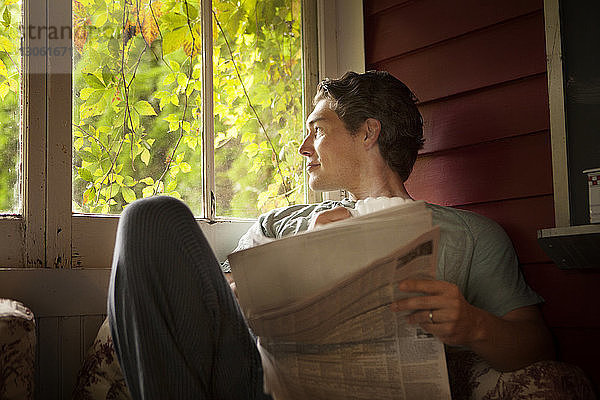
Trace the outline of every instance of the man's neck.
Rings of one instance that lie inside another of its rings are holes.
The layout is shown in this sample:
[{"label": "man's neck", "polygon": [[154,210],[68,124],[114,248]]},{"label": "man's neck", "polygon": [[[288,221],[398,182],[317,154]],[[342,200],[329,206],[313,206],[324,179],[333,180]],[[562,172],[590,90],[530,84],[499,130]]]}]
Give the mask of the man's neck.
[{"label": "man's neck", "polygon": [[352,196],[354,200],[364,199],[370,197],[400,197],[406,199],[412,199],[405,187],[403,181],[398,173],[391,169],[387,163],[382,157],[378,147],[374,146],[365,151],[357,172],[356,180],[352,182],[352,187],[345,188]]},{"label": "man's neck", "polygon": [[349,191],[353,200],[357,200],[364,199],[368,197],[400,197],[406,199],[412,199],[408,192],[407,192],[403,182],[394,172],[389,174],[380,174],[364,178],[356,188]]}]

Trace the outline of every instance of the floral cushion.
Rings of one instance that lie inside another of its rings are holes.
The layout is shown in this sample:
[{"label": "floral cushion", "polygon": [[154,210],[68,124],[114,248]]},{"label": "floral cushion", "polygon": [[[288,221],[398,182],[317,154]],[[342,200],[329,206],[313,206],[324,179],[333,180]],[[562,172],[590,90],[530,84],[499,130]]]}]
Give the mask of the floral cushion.
[{"label": "floral cushion", "polygon": [[[482,359],[473,352],[447,347],[447,362],[453,400],[474,399],[516,400],[525,399],[577,399],[582,400],[595,399],[591,383],[580,368],[564,363],[555,361],[546,361],[535,363],[525,368],[512,372],[500,372],[492,368]],[[89,351],[79,376],[74,398],[75,400],[84,399],[131,399],[115,354],[107,319],[101,327],[94,343]]]},{"label": "floral cushion", "polygon": [[566,400],[592,400],[596,398],[591,383],[582,370],[576,366],[556,361],[542,361],[512,372],[501,372],[493,369],[481,358],[474,353],[469,351],[447,348],[447,362],[451,386],[452,398],[456,400],[468,399],[495,400],[547,399]]},{"label": "floral cushion", "polygon": [[15,399],[32,399],[34,394],[35,356],[36,339],[34,314],[20,302],[6,299],[0,299],[0,399],[6,400]]},{"label": "floral cushion", "polygon": [[88,351],[82,367],[79,373],[73,396],[73,400],[110,400],[127,400],[131,398],[116,356],[107,319],[104,322],[101,326],[94,342]]}]

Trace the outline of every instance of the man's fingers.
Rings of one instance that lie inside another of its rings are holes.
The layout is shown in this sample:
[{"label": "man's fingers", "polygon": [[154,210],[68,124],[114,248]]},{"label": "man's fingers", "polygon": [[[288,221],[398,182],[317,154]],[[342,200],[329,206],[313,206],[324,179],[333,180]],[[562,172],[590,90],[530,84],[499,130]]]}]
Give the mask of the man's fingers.
[{"label": "man's fingers", "polygon": [[440,296],[414,296],[395,301],[391,305],[392,311],[404,311],[423,310],[427,310],[440,308],[444,307],[445,303],[445,299]]},{"label": "man's fingers", "polygon": [[447,282],[433,279],[405,279],[398,284],[398,288],[402,291],[409,292],[418,292],[428,294],[441,294],[448,290],[451,286],[453,285]]},{"label": "man's fingers", "polygon": [[[430,310],[419,311],[411,314],[406,317],[407,322],[411,324],[417,324],[421,325],[432,324],[440,324],[444,323],[448,321],[443,310],[437,310],[434,309]],[[429,317],[431,312],[431,318]]]}]

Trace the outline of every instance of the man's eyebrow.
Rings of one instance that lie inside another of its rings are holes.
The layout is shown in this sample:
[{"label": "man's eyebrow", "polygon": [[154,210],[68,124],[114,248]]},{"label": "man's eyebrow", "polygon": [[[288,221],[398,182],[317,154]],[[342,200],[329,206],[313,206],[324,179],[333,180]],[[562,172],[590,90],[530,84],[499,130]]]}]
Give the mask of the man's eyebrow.
[{"label": "man's eyebrow", "polygon": [[307,126],[310,126],[317,122],[322,120],[326,120],[326,117],[316,117],[316,118],[309,120],[306,123]]}]

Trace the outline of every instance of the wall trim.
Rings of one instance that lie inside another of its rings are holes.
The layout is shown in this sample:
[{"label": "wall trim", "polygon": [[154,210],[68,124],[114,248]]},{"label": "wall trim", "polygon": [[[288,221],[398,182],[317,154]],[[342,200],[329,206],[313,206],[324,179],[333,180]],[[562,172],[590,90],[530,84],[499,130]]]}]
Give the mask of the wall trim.
[{"label": "wall trim", "polygon": [[545,37],[546,43],[548,89],[549,103],[551,148],[552,154],[553,188],[554,197],[555,227],[570,227],[569,191],[567,156],[567,144],[565,118],[564,91],[562,56],[562,47],[560,27],[560,11],[559,0],[544,0]]},{"label": "wall trim", "polygon": [[22,269],[0,269],[0,291],[1,297],[20,301],[32,311],[36,318],[62,316],[80,316],[106,314],[106,303],[110,273],[110,269],[61,269],[39,268],[24,268]]},{"label": "wall trim", "polygon": [[[359,73],[365,72],[364,30],[363,5],[362,0],[317,0],[318,18],[318,49],[319,81],[328,78],[340,78],[346,71],[353,71]],[[323,200],[340,200],[347,196],[343,190],[322,193]]]}]

